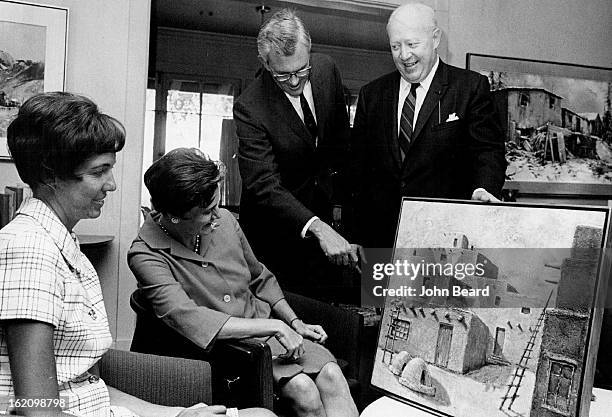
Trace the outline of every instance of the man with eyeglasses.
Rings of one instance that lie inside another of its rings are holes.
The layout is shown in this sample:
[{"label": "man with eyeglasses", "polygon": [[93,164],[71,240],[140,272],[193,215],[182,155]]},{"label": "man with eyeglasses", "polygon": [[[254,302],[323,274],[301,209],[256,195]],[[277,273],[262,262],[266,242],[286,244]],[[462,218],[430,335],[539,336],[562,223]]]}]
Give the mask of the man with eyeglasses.
[{"label": "man with eyeglasses", "polygon": [[240,221],[256,255],[277,277],[283,287],[291,291],[333,301],[342,301],[345,295],[341,289],[342,268],[354,267],[358,261],[357,247],[351,244],[337,231],[330,226],[340,220],[341,210],[338,206],[344,201],[347,187],[341,186],[348,150],[349,127],[342,82],[338,69],[328,56],[310,52],[311,43],[309,33],[293,10],[283,9],[273,15],[261,28],[257,40],[259,58],[264,68],[233,105],[239,143],[238,161],[242,180],[242,191],[240,207]]}]

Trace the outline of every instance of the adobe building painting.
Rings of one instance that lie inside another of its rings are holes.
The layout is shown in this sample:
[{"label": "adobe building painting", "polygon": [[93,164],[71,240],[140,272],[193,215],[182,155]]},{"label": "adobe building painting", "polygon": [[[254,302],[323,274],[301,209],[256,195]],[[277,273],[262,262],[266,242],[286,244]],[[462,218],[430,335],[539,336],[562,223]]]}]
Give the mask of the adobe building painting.
[{"label": "adobe building painting", "polygon": [[[416,263],[439,262],[455,264],[481,261],[485,266],[480,273],[458,278],[449,274],[421,273],[411,279],[397,275],[389,277],[389,289],[415,288],[415,295],[387,296],[380,330],[372,384],[400,399],[427,407],[434,414],[462,417],[527,416],[578,416],[580,394],[598,260],[593,251],[584,248],[600,248],[607,219],[605,211],[515,206],[487,206],[475,204],[409,200],[404,199],[394,258]],[[490,288],[486,296],[454,296],[452,291],[423,296],[420,288],[450,289],[457,286],[465,290]]]}]

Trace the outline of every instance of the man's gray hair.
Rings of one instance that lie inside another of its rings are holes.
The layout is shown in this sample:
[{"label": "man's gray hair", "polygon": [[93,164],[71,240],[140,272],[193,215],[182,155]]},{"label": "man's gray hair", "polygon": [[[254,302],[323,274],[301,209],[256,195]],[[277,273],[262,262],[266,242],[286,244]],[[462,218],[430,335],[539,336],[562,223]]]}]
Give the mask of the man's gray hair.
[{"label": "man's gray hair", "polygon": [[284,8],[273,14],[268,21],[264,23],[259,32],[257,40],[257,45],[259,57],[267,64],[269,55],[271,51],[283,56],[292,56],[295,52],[297,45],[301,40],[310,52],[311,42],[311,38],[301,19],[296,14],[294,10]]}]

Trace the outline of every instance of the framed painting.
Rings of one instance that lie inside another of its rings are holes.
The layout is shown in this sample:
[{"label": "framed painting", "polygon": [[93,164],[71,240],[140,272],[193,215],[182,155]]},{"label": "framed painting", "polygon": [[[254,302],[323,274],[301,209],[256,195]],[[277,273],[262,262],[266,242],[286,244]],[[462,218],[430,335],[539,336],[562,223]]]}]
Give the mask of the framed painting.
[{"label": "framed painting", "polygon": [[392,262],[384,267],[387,279],[383,311],[371,383],[385,394],[439,416],[466,417],[511,417],[588,416],[610,262],[604,251],[610,246],[610,207],[494,203],[488,204],[466,201],[403,198]]},{"label": "framed painting", "polygon": [[612,68],[608,68],[469,53],[466,56],[466,67],[487,76],[489,80],[497,113],[505,136],[506,146],[506,156],[509,163],[505,188],[515,190],[522,194],[533,194],[555,196],[594,196],[604,200],[612,198],[612,119],[610,105],[612,94]]},{"label": "framed painting", "polygon": [[0,159],[10,159],[6,142],[6,130],[11,121],[16,115],[22,103],[30,97],[44,91],[63,91],[65,84],[65,74],[68,20],[68,9],[59,7],[0,0]]}]

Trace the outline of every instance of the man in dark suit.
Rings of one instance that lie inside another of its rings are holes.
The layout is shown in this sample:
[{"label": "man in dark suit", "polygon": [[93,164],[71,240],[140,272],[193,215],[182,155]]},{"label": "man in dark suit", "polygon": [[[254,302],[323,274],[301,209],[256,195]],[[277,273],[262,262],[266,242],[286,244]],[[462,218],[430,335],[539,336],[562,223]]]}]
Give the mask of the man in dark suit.
[{"label": "man in dark suit", "polygon": [[357,261],[356,248],[330,226],[340,215],[341,193],[347,187],[339,187],[348,156],[348,118],[340,75],[333,61],[325,55],[310,53],[310,38],[300,19],[292,11],[285,9],[276,13],[262,27],[257,40],[259,57],[264,69],[237,100],[233,108],[239,142],[238,161],[243,184],[240,208],[240,221],[256,254],[269,269],[276,274],[283,288],[304,294],[327,298],[326,290],[316,286],[339,286],[340,265],[352,265]]},{"label": "man in dark suit", "polygon": [[487,78],[476,73],[447,65],[438,58],[437,50],[442,32],[437,26],[433,10],[425,5],[412,3],[401,6],[392,13],[387,28],[392,54],[397,70],[370,83],[361,88],[353,130],[354,164],[357,216],[357,241],[369,248],[388,248],[393,246],[402,196],[451,198],[496,201],[503,187],[506,166],[503,134],[496,121]]}]

